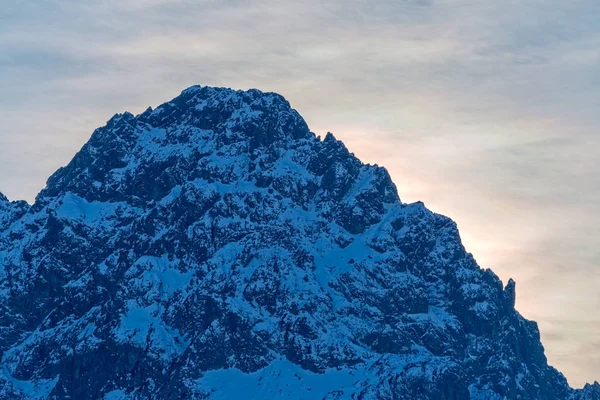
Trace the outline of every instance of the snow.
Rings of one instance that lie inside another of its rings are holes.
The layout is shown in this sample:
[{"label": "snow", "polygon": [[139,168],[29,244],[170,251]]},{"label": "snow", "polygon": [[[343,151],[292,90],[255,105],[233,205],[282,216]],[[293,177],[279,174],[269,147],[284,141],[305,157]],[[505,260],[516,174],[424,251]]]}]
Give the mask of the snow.
[{"label": "snow", "polygon": [[454,326],[456,327],[459,323],[456,317],[444,309],[434,306],[430,306],[427,313],[409,314],[409,318],[416,320],[424,320],[431,323],[436,326],[442,329],[446,328],[448,326]]},{"label": "snow", "polygon": [[102,202],[94,201],[90,202],[68,191],[64,196],[57,210],[57,217],[62,219],[80,222],[92,227],[106,229],[116,222],[115,219],[119,216],[125,216],[140,213],[140,210],[134,208],[123,202]]},{"label": "snow", "polygon": [[116,340],[123,343],[130,343],[144,349],[148,344],[153,351],[149,354],[166,362],[167,362],[184,352],[189,343],[177,330],[170,327],[162,321],[156,306],[151,306],[143,308],[138,307],[130,303],[126,314],[121,318],[119,326],[113,331]]},{"label": "snow", "polygon": [[2,366],[0,370],[0,375],[8,381],[14,388],[28,399],[34,400],[41,399],[47,399],[57,383],[59,378],[58,374],[54,379],[41,379],[34,381],[27,381],[19,380],[13,377],[6,368]]},{"label": "snow", "polygon": [[170,297],[176,291],[182,289],[190,280],[193,274],[191,271],[183,272],[176,268],[170,267],[176,261],[169,261],[169,256],[165,254],[161,257],[149,256],[143,256],[138,259],[125,276],[130,277],[129,273],[135,273],[140,267],[145,269],[141,275],[135,278],[134,287],[139,287],[149,291],[158,289],[160,296]]},{"label": "snow", "polygon": [[109,392],[104,396],[104,400],[126,400],[129,398],[123,390],[112,390],[114,391]]},{"label": "snow", "polygon": [[143,300],[137,301],[131,300],[127,301],[127,309],[118,326],[113,332],[116,339],[121,342],[130,342],[142,348],[149,344],[156,352],[158,357],[166,361],[183,352],[189,343],[177,330],[167,325],[163,319],[164,306],[161,307],[161,303],[167,301],[175,292],[183,290],[192,277],[192,271],[184,272],[171,266],[178,261],[170,261],[166,254],[161,257],[149,256],[141,256],[124,275],[131,283],[132,290],[139,290],[143,295]]},{"label": "snow", "polygon": [[197,391],[209,393],[212,400],[223,400],[240,399],[251,400],[278,399],[303,400],[309,398],[322,399],[329,394],[337,394],[336,399],[351,399],[359,393],[362,388],[354,386],[365,378],[365,371],[360,369],[329,370],[324,374],[313,373],[291,363],[285,359],[279,359],[264,368],[253,373],[246,374],[236,369],[214,370],[203,373],[203,377],[195,382]]}]

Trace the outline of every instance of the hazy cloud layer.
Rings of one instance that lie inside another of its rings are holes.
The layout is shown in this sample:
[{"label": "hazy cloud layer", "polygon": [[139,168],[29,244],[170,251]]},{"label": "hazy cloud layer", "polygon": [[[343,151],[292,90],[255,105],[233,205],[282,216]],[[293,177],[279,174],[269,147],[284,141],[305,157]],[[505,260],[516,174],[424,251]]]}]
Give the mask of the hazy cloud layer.
[{"label": "hazy cloud layer", "polygon": [[596,171],[600,158],[600,3],[595,0],[554,1],[538,0],[438,0],[257,2],[241,1],[108,0],[101,2],[66,0],[5,1],[0,13],[0,190],[11,198],[33,199],[53,170],[67,163],[94,130],[115,113],[127,110],[136,113],[176,96],[185,87],[196,84],[279,91],[299,110],[316,133],[332,131],[364,160],[388,167],[405,202],[422,200],[433,210],[450,216],[458,222],[465,243],[483,268],[493,268],[503,280],[517,279],[518,307],[526,317],[538,320],[549,361],[563,372],[574,386],[600,378],[600,292],[600,176]]}]

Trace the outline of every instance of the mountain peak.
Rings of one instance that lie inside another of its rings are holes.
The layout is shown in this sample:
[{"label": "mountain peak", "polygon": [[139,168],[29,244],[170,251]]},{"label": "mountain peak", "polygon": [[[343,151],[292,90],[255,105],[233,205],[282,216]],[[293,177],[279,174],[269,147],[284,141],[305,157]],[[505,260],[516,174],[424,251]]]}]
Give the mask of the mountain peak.
[{"label": "mountain peak", "polygon": [[[99,192],[106,184],[137,173],[138,167],[147,167],[151,164],[158,168],[165,168],[168,162],[181,166],[183,162],[193,163],[201,154],[227,152],[230,157],[246,154],[246,159],[255,159],[258,153],[254,153],[256,149],[272,147],[283,149],[290,147],[294,141],[315,139],[303,119],[282,96],[274,93],[264,93],[255,89],[244,91],[220,88],[192,86],[170,101],[136,116],[127,112],[114,115],[105,126],[96,130],[89,141],[67,166],[58,170],[48,181],[48,185],[37,198],[44,204],[46,198],[68,190],[74,190],[83,194],[82,190],[77,190],[74,186],[90,187],[92,193]],[[124,188],[119,186],[108,190],[120,191]],[[157,178],[144,175],[149,179]]]},{"label": "mountain peak", "polygon": [[430,211],[421,203],[403,205],[386,169],[363,163],[329,132],[321,142],[282,96],[271,93],[193,86],[171,101],[137,115],[119,113],[97,130],[70,163],[53,174],[31,208],[0,201],[0,398],[99,398],[142,399],[208,398],[389,399],[491,399],[514,398],[569,400],[595,399],[596,385],[580,391],[571,389],[563,376],[547,364],[536,323],[524,319],[514,308],[514,280],[505,286],[491,270],[482,270],[461,243],[456,223]]}]

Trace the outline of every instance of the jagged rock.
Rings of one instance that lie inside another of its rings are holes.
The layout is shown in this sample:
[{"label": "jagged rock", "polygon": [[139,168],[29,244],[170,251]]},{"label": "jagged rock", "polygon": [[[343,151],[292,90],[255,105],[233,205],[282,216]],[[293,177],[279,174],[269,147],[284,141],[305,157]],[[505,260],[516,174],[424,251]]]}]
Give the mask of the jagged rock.
[{"label": "jagged rock", "polygon": [[508,309],[513,309],[515,308],[516,298],[516,284],[514,280],[510,278],[503,292],[505,304]]},{"label": "jagged rock", "polygon": [[321,142],[284,98],[278,94],[193,86],[169,102],[141,114],[119,113],[97,130],[70,163],[52,175],[32,206],[0,197],[0,398],[46,398],[167,399],[174,398],[421,399],[598,399],[599,384],[571,390],[563,376],[547,364],[536,323],[523,319],[515,309],[514,281],[504,287],[493,271],[481,269],[463,247],[454,221],[429,211],[422,203],[402,204],[386,169],[362,163],[329,133]]}]

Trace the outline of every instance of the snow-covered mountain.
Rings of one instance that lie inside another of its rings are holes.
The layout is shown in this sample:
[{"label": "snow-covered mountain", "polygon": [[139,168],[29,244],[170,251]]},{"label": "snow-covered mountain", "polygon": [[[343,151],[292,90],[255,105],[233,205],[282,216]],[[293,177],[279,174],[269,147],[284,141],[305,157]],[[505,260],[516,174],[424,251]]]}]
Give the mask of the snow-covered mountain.
[{"label": "snow-covered mountain", "polygon": [[416,203],[403,204],[385,168],[363,164],[331,134],[320,140],[285,99],[278,94],[193,86],[169,102],[139,115],[118,114],[97,130],[69,164],[52,175],[32,206],[0,197],[0,398],[210,399],[600,399],[600,384],[589,385],[581,390],[570,389],[564,376],[547,364],[536,323],[526,320],[515,309],[515,284],[511,281],[505,286],[491,270],[482,270],[462,246],[455,222]]}]

